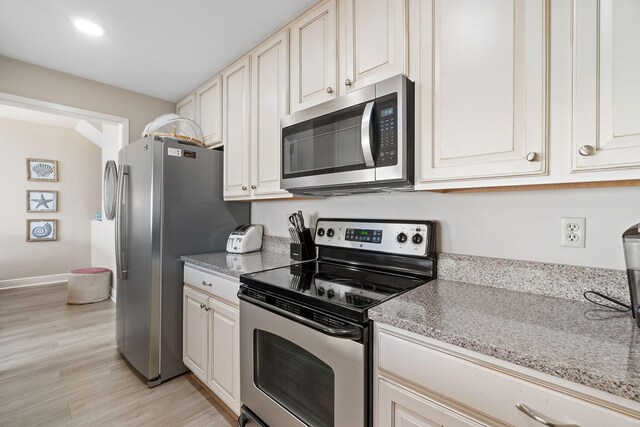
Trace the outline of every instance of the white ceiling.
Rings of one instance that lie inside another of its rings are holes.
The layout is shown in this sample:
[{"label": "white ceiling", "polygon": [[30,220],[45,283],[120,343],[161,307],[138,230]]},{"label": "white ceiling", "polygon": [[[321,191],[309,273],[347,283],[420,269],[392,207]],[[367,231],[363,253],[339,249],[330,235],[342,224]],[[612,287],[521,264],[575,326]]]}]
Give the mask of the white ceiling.
[{"label": "white ceiling", "polygon": [[[176,101],[311,6],[317,0],[102,0],[0,0],[0,55],[6,56],[171,101]],[[70,21],[70,16],[79,16],[93,20],[106,28],[107,35],[98,39],[78,32]]]}]

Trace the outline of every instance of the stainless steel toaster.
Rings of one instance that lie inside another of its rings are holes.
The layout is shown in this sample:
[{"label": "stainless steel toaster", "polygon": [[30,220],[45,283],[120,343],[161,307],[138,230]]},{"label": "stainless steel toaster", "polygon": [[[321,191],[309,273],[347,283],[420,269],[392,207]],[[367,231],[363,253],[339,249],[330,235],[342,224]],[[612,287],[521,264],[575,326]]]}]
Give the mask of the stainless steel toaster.
[{"label": "stainless steel toaster", "polygon": [[231,232],[228,239],[226,248],[227,252],[232,253],[241,254],[258,251],[260,250],[262,246],[263,226],[258,224],[245,224],[239,226]]}]

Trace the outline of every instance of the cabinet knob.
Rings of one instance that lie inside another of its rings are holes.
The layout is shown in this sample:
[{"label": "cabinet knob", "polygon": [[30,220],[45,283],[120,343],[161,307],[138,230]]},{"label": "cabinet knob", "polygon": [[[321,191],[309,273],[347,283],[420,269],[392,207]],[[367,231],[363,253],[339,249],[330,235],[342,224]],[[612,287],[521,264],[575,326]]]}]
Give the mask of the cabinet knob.
[{"label": "cabinet knob", "polygon": [[200,309],[202,309],[206,306],[204,304],[200,303]]},{"label": "cabinet knob", "polygon": [[247,190],[247,187],[246,186],[242,186],[242,190],[245,191]]},{"label": "cabinet knob", "polygon": [[538,160],[538,154],[535,152],[528,152],[526,156],[526,160],[529,162],[533,162]]},{"label": "cabinet knob", "polygon": [[327,87],[326,91],[328,94],[332,94],[333,92],[333,91],[332,87]]},{"label": "cabinet knob", "polygon": [[345,86],[350,86],[352,85],[352,81],[350,79],[346,79],[345,82]]},{"label": "cabinet knob", "polygon": [[257,186],[256,185],[251,185],[251,189],[255,189],[253,190],[257,189]]},{"label": "cabinet knob", "polygon": [[581,156],[589,156],[594,154],[595,153],[595,149],[593,146],[589,145],[584,145],[580,147],[578,151]]}]

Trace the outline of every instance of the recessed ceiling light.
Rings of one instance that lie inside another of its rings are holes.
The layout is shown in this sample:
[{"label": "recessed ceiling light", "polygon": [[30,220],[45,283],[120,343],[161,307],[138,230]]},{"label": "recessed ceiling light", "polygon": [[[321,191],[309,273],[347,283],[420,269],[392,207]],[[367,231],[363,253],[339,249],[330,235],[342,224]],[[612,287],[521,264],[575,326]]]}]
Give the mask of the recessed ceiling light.
[{"label": "recessed ceiling light", "polygon": [[75,27],[80,31],[86,34],[93,36],[104,36],[105,32],[104,28],[92,21],[83,18],[73,17],[72,21]]}]

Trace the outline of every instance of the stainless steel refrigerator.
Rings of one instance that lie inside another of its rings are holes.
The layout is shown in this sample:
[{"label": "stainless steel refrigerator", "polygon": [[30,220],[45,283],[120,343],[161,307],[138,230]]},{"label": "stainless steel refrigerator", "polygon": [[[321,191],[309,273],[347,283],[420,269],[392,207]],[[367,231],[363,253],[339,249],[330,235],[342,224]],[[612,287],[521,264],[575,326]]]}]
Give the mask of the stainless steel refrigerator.
[{"label": "stainless steel refrigerator", "polygon": [[116,259],[117,269],[116,292],[116,333],[118,349],[128,361],[147,381],[150,388],[187,371],[182,362],[182,310],[183,266],[179,259],[181,255],[225,250],[228,235],[237,225],[250,222],[250,205],[243,202],[223,202],[223,152],[180,144],[174,139],[147,137],[131,143],[119,151],[119,167],[116,224]]}]

